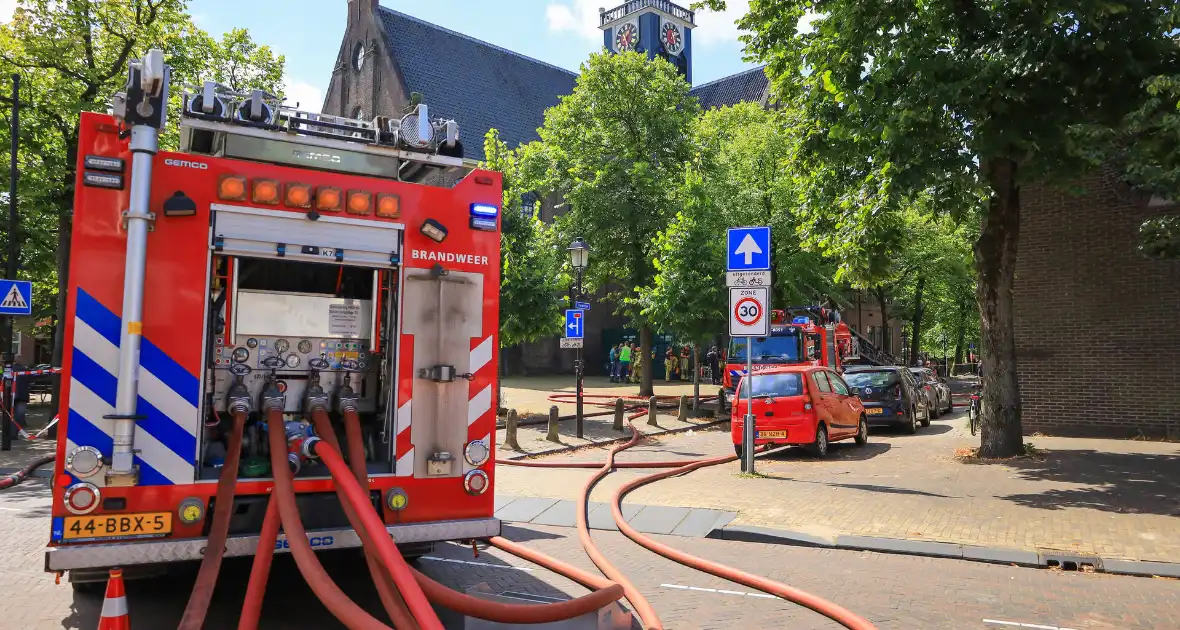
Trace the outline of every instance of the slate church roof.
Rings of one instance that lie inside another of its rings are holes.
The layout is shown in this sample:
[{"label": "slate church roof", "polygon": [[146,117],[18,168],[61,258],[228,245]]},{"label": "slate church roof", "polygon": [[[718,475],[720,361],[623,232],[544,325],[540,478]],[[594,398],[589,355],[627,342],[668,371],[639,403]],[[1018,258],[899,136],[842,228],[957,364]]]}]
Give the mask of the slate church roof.
[{"label": "slate church roof", "polygon": [[[467,159],[483,160],[483,138],[490,128],[498,129],[502,140],[512,147],[538,139],[536,129],[542,125],[545,110],[557,104],[561,96],[571,93],[577,77],[575,73],[378,5],[377,16],[382,22],[393,58],[401,71],[408,90],[422,93],[433,114],[458,121]],[[690,92],[699,99],[704,110],[748,101],[764,102],[768,81],[762,66],[694,87]]]},{"label": "slate church roof", "polygon": [[706,110],[726,106],[731,106],[743,102],[757,102],[764,103],[769,83],[768,78],[765,73],[765,66],[761,66],[691,88],[690,93],[698,98],[702,108]]},{"label": "slate church roof", "polygon": [[572,93],[577,74],[383,7],[378,7],[378,17],[383,22],[388,44],[405,80],[408,90],[422,93],[432,115],[455,119],[458,123],[467,159],[483,160],[483,136],[493,127],[499,130],[501,139],[511,147],[537,139],[536,129],[542,125],[545,110],[557,104],[560,96]]}]

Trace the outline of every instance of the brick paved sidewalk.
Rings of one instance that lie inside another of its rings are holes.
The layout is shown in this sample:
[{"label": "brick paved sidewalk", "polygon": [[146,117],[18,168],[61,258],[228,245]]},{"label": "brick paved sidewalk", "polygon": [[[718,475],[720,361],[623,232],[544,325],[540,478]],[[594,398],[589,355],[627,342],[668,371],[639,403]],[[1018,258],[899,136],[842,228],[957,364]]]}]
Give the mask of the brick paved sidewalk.
[{"label": "brick paved sidewalk", "polygon": [[[739,476],[737,463],[702,469],[685,476],[663,480],[627,496],[627,503],[708,508],[738,513],[733,524],[784,529],[833,540],[840,535],[857,535],[1042,552],[1054,551],[1111,558],[1180,563],[1180,445],[1172,443],[1033,437],[1025,438],[1049,454],[1042,460],[1022,459],[990,463],[965,463],[954,458],[955,449],[972,445],[962,412],[935,422],[914,436],[874,432],[867,447],[836,443],[828,460],[815,460],[793,449],[760,459],[757,478]],[[498,466],[497,494],[573,500],[590,471],[554,469],[538,475],[536,470]],[[733,452],[727,431],[722,430],[667,437],[624,453],[619,460],[694,458]],[[607,501],[615,489],[645,471],[618,470],[598,485],[591,500]],[[552,457],[556,460],[600,461],[606,450],[593,449]]]}]

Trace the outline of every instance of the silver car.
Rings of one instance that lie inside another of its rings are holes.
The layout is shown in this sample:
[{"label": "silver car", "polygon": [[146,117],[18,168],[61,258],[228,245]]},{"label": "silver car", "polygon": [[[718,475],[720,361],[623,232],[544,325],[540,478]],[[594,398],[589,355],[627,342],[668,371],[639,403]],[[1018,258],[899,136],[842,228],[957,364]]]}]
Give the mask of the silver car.
[{"label": "silver car", "polygon": [[945,380],[930,368],[910,368],[910,371],[921,388],[927,393],[929,407],[932,417],[937,418],[943,413],[948,413],[953,410],[953,406],[950,389]]}]

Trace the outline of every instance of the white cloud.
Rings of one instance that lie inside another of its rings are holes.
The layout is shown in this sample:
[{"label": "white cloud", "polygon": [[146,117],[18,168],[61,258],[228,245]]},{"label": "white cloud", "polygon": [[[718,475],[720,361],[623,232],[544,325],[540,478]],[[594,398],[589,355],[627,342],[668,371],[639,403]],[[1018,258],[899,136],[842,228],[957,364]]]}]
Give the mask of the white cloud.
[{"label": "white cloud", "polygon": [[17,5],[17,0],[0,0],[0,22],[7,22],[11,21],[14,12]]},{"label": "white cloud", "polygon": [[311,84],[304,81],[285,77],[284,82],[284,93],[287,105],[294,106],[298,105],[300,110],[312,112],[320,112],[324,99],[323,91]]},{"label": "white cloud", "polygon": [[570,31],[582,37],[593,41],[602,39],[602,34],[599,28],[599,8],[610,3],[603,0],[574,0],[572,5],[564,2],[556,2],[549,4],[546,8],[546,18],[549,29],[556,32]]},{"label": "white cloud", "polygon": [[696,12],[696,21],[697,25],[692,34],[694,42],[706,45],[736,41],[740,33],[736,22],[749,12],[749,0],[727,0],[725,11],[717,12],[702,10]]}]

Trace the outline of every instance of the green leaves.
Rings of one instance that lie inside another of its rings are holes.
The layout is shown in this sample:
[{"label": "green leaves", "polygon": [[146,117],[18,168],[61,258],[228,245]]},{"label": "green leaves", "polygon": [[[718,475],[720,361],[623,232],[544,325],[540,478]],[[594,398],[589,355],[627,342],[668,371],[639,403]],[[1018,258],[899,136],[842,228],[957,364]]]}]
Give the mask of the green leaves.
[{"label": "green leaves", "polygon": [[1139,249],[1145,256],[1158,259],[1171,259],[1180,258],[1180,216],[1170,215],[1150,219],[1144,222],[1140,230],[1141,241]]}]

